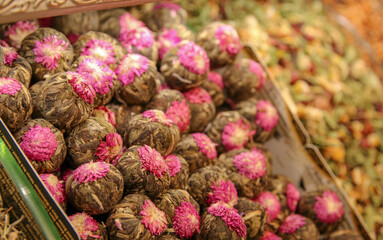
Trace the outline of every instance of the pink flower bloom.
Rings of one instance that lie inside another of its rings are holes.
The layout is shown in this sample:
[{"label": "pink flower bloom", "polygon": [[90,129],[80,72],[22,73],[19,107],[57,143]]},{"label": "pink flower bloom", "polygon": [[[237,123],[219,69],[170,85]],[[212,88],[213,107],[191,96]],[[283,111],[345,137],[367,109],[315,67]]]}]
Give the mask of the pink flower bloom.
[{"label": "pink flower bloom", "polygon": [[127,54],[121,61],[118,66],[116,70],[117,77],[118,79],[124,86],[133,83],[135,78],[140,76],[144,73],[145,73],[147,69],[149,64],[149,60],[145,57],[141,55],[137,54]]},{"label": "pink flower bloom", "polygon": [[277,111],[275,107],[268,101],[264,100],[260,100],[257,104],[256,123],[257,124],[264,130],[270,132],[275,128],[278,122],[279,118],[278,112]]},{"label": "pink flower bloom", "polygon": [[22,84],[15,79],[13,78],[4,77],[0,77],[0,94],[8,94],[12,96],[13,96],[21,90],[22,86]]},{"label": "pink flower bloom", "polygon": [[92,58],[86,58],[80,63],[78,69],[77,67],[77,72],[89,80],[96,93],[103,95],[109,93],[113,85],[115,74],[109,67],[105,65],[99,60]]},{"label": "pink flower bloom", "polygon": [[99,230],[98,223],[96,220],[95,220],[89,215],[85,213],[77,213],[68,217],[72,225],[80,236],[82,240],[87,240],[88,238],[89,237],[98,239],[102,237],[99,235],[93,234]]},{"label": "pink flower bloom", "polygon": [[130,31],[138,28],[145,27],[145,24],[141,21],[139,20],[129,13],[124,13],[124,14],[120,16],[119,21],[120,28],[120,33],[123,32]]},{"label": "pink flower bloom", "polygon": [[160,110],[148,110],[144,112],[143,111],[142,116],[145,117],[149,118],[153,121],[151,122],[158,122],[162,124],[170,127],[172,123],[172,120],[168,118],[164,112]]},{"label": "pink flower bloom", "polygon": [[93,112],[94,117],[98,113],[102,113],[104,116],[106,121],[110,123],[115,127],[116,127],[116,122],[115,113],[104,106],[100,106],[96,108],[95,108]]},{"label": "pink flower bloom", "polygon": [[213,71],[209,71],[208,76],[208,80],[216,84],[217,85],[222,89],[224,89],[224,86],[222,76],[218,73]]},{"label": "pink flower bloom", "polygon": [[122,45],[125,46],[129,53],[133,53],[133,47],[134,47],[139,51],[145,48],[150,48],[148,47],[154,46],[153,45],[155,41],[153,34],[147,27],[141,27],[139,28],[127,31],[120,32],[119,37],[118,37],[121,42]]},{"label": "pink flower bloom", "polygon": [[182,238],[187,238],[187,239],[191,238],[194,234],[196,232],[200,232],[199,227],[200,229],[200,218],[199,214],[197,210],[192,204],[188,202],[182,201],[179,207],[176,208],[175,211],[173,219],[173,227],[176,234]]},{"label": "pink flower bloom", "polygon": [[190,109],[188,105],[185,100],[181,100],[183,101],[173,101],[171,105],[166,111],[166,116],[179,128],[180,132],[181,132],[185,131],[190,124]]},{"label": "pink flower bloom", "polygon": [[35,160],[39,162],[45,161],[49,161],[50,159],[56,151],[58,144],[56,137],[51,131],[49,127],[42,127],[38,124],[34,125],[36,126],[31,127],[25,134],[22,138],[21,144],[19,144],[23,151],[30,161],[34,161]]},{"label": "pink flower bloom", "polygon": [[245,146],[255,133],[255,131],[250,130],[250,124],[245,124],[242,119],[240,119],[236,122],[231,122],[226,125],[223,130],[221,138],[222,138],[222,143],[226,150],[229,151],[235,149],[239,149]]},{"label": "pink flower bloom", "polygon": [[214,183],[210,188],[212,189],[212,193],[209,193],[206,203],[209,205],[219,202],[223,202],[227,203],[230,207],[234,207],[237,204],[238,200],[237,190],[234,185],[230,180],[226,181],[222,180],[219,180],[217,185],[214,181]]},{"label": "pink flower bloom", "polygon": [[158,3],[154,8],[154,10],[158,10],[164,8],[177,11],[181,9],[181,7],[177,4],[170,2],[165,2],[163,3]]},{"label": "pink flower bloom", "polygon": [[314,206],[314,210],[318,219],[320,221],[324,223],[332,224],[338,221],[344,214],[343,205],[341,201],[338,197],[337,194],[331,191],[326,191],[320,196],[316,197],[316,202]]},{"label": "pink flower bloom", "polygon": [[306,221],[304,217],[300,215],[296,214],[291,214],[286,218],[282,224],[279,229],[279,232],[287,234],[291,234],[295,233],[295,231],[303,227],[306,223]]},{"label": "pink flower bloom", "polygon": [[262,240],[283,240],[280,237],[273,233],[268,231],[266,231],[261,239]]},{"label": "pink flower bloom", "polygon": [[178,56],[181,64],[188,70],[193,73],[202,75],[206,73],[210,68],[210,61],[207,54],[204,49],[197,45],[193,42],[189,40],[186,44],[182,44],[179,48],[178,52]]},{"label": "pink flower bloom", "polygon": [[263,70],[262,66],[258,63],[252,60],[250,60],[250,64],[249,67],[252,73],[256,75],[258,77],[259,81],[258,90],[259,90],[263,87],[265,80],[265,72]]},{"label": "pink flower bloom", "polygon": [[215,34],[216,37],[219,41],[219,47],[221,51],[225,51],[230,55],[234,55],[238,54],[242,47],[242,45],[239,37],[238,34],[234,28],[229,25],[223,25],[218,27]]},{"label": "pink flower bloom", "polygon": [[266,159],[262,153],[258,153],[258,152],[253,151],[251,152],[244,152],[237,155],[233,159],[235,167],[236,167],[238,172],[247,178],[254,180],[258,178],[263,177],[266,173]]},{"label": "pink flower bloom", "polygon": [[18,54],[14,48],[10,47],[9,46],[5,41],[1,40],[0,39],[0,43],[2,47],[5,59],[4,64],[8,64],[8,65],[12,66],[13,61],[17,59],[18,58]]},{"label": "pink flower bloom", "polygon": [[93,182],[106,176],[110,170],[110,168],[108,164],[104,162],[89,162],[91,163],[86,163],[80,166],[76,169],[73,172],[73,181],[77,181],[79,185],[80,184],[89,182]]},{"label": "pink flower bloom", "polygon": [[287,205],[289,209],[293,212],[295,212],[297,207],[298,202],[300,198],[300,194],[298,190],[293,183],[288,183],[286,189],[286,195]]},{"label": "pink flower bloom", "polygon": [[141,222],[146,228],[150,230],[151,234],[156,235],[160,235],[166,227],[167,225],[167,221],[165,215],[165,213],[157,208],[153,203],[153,202],[149,200],[145,200],[144,204],[142,206],[142,210],[140,213],[141,216],[143,216]]},{"label": "pink flower bloom", "polygon": [[36,23],[31,21],[27,21],[23,22],[24,21],[20,21],[8,26],[7,30],[4,33],[5,38],[9,44],[13,47],[18,48],[16,49],[20,48],[22,40],[28,35],[37,29]]},{"label": "pink flower bloom", "polygon": [[74,170],[72,169],[66,169],[62,171],[62,179],[64,182],[65,183],[70,176],[72,176]]},{"label": "pink flower bloom", "polygon": [[58,39],[56,35],[52,35],[45,38],[41,41],[36,41],[35,44],[33,51],[35,56],[35,61],[42,64],[42,65],[50,70],[56,69],[58,66],[58,61],[62,56],[69,43],[64,41],[65,40]]},{"label": "pink flower bloom", "polygon": [[217,158],[216,144],[212,142],[212,141],[206,134],[202,133],[193,133],[192,135],[195,141],[200,149],[200,153],[201,151],[206,157],[210,159],[214,159]]},{"label": "pink flower bloom", "polygon": [[94,155],[98,157],[98,161],[102,161],[110,163],[113,165],[116,165],[119,158],[120,158],[122,150],[122,145],[123,141],[121,137],[118,133],[111,133],[106,135],[106,141],[101,141]]},{"label": "pink flower bloom", "polygon": [[170,177],[171,177],[175,176],[179,171],[180,173],[181,168],[181,164],[179,158],[175,155],[172,154],[165,157],[165,162],[168,168]]},{"label": "pink flower bloom", "polygon": [[116,61],[114,52],[114,48],[111,43],[110,43],[106,41],[95,39],[90,39],[82,49],[81,57],[82,56],[90,56],[95,58],[101,61],[105,64],[107,65],[114,64]]},{"label": "pink flower bloom", "polygon": [[68,83],[72,86],[74,91],[78,94],[78,96],[86,102],[89,103],[93,104],[96,93],[89,80],[85,78],[81,75],[75,72],[67,72],[67,77]]},{"label": "pink flower bloom", "polygon": [[182,40],[182,38],[180,38],[178,32],[174,29],[168,29],[165,27],[164,27],[157,37],[157,41],[159,44],[159,58],[162,59],[166,52],[173,47],[177,46]]},{"label": "pink flower bloom", "polygon": [[198,87],[197,87],[184,92],[183,93],[184,97],[191,103],[200,104],[207,103],[211,103],[212,101],[212,99],[208,92],[202,88]]},{"label": "pink flower bloom", "polygon": [[246,237],[246,226],[243,219],[241,217],[238,213],[236,209],[232,208],[228,205],[227,204],[222,202],[217,202],[219,203],[212,204],[207,210],[208,213],[217,217],[220,217],[232,231],[235,231],[238,235],[242,237]]},{"label": "pink flower bloom", "polygon": [[40,177],[42,181],[48,190],[52,195],[57,202],[61,205],[65,203],[66,199],[64,188],[64,183],[63,181],[58,179],[54,174],[41,174]]},{"label": "pink flower bloom", "polygon": [[160,178],[168,171],[168,168],[166,164],[164,159],[159,152],[147,145],[145,145],[138,148],[138,153],[140,158],[142,162],[142,168],[146,169],[147,170],[157,177]]},{"label": "pink flower bloom", "polygon": [[268,216],[268,221],[269,223],[273,221],[276,217],[277,218],[281,210],[281,205],[278,199],[275,195],[270,192],[263,192],[256,198],[252,200],[259,203],[260,203],[264,208]]}]

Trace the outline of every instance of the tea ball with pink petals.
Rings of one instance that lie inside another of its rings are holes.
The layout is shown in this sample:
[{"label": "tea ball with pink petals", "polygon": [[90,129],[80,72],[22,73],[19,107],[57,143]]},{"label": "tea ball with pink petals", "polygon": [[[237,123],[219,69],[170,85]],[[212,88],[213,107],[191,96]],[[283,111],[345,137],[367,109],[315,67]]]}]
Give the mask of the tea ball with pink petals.
[{"label": "tea ball with pink petals", "polygon": [[297,214],[292,214],[286,217],[286,218],[280,227],[278,231],[278,233],[284,240],[307,239],[314,239],[319,240],[319,234],[320,236],[318,229],[312,220],[301,215]]},{"label": "tea ball with pink petals", "polygon": [[66,209],[66,203],[65,188],[64,182],[63,180],[59,180],[58,177],[53,174],[41,174],[39,175],[46,188],[53,197],[57,203],[59,205],[64,209]]},{"label": "tea ball with pink petals", "polygon": [[217,152],[214,144],[211,140],[206,134],[202,133],[192,133],[194,134],[183,135],[178,143],[175,148],[174,153],[178,154],[184,158],[187,162],[189,166],[189,170],[190,174],[194,173],[196,171],[201,168],[209,165],[213,165],[217,157]]},{"label": "tea ball with pink petals", "polygon": [[204,81],[201,87],[207,91],[211,97],[216,107],[220,106],[225,102],[226,98],[224,91],[224,87],[222,77],[219,73],[213,71],[209,71],[207,81]]},{"label": "tea ball with pink petals", "polygon": [[145,23],[139,20],[134,16],[126,10],[121,8],[113,9],[103,10],[99,11],[100,23],[100,31],[108,34],[116,38],[122,33],[130,31],[141,27],[145,27]]},{"label": "tea ball with pink petals", "polygon": [[80,213],[77,213],[72,215],[68,217],[70,221],[71,224],[79,235],[81,239],[90,240],[106,240],[108,239],[106,230],[105,225],[103,225],[98,222],[91,216],[84,212]]},{"label": "tea ball with pink petals", "polygon": [[89,56],[80,56],[71,66],[70,70],[78,73],[89,80],[96,93],[94,100],[94,106],[96,107],[104,105],[110,102],[114,94],[118,87],[117,78],[115,73],[105,64],[101,61]]},{"label": "tea ball with pink petals", "polygon": [[254,198],[262,192],[265,188],[269,179],[267,170],[269,166],[266,159],[262,153],[248,150],[246,149],[238,149],[236,150],[232,150],[226,153],[221,154],[218,159],[216,165],[221,168],[225,171],[229,178],[235,185],[238,191],[238,195],[242,197]]},{"label": "tea ball with pink petals", "polygon": [[242,117],[240,113],[236,111],[225,111],[217,114],[211,124],[207,127],[205,131],[207,135],[211,138],[213,142],[217,144],[217,151],[221,153],[227,151],[243,148],[251,139],[255,132],[251,127],[251,125],[246,119]]},{"label": "tea ball with pink petals", "polygon": [[128,193],[142,193],[152,198],[160,195],[168,190],[170,185],[170,176],[168,167],[162,155],[153,148],[147,145],[139,146],[136,145],[129,148],[123,153],[116,166],[119,169],[123,176],[125,185],[125,191]]},{"label": "tea ball with pink petals", "polygon": [[173,123],[171,119],[167,117],[165,113],[160,110],[148,110],[140,114],[133,117],[130,122],[127,130],[125,134],[124,144],[128,147],[135,145],[143,145],[145,144],[157,150],[161,155],[166,156],[170,154],[174,149],[179,140],[180,136],[179,130],[177,126]]},{"label": "tea ball with pink petals", "polygon": [[286,216],[281,210],[281,204],[277,196],[270,192],[264,191],[255,198],[251,200],[261,204],[265,210],[267,214],[267,230],[272,232],[275,233],[279,228]]},{"label": "tea ball with pink petals", "polygon": [[186,101],[182,93],[177,90],[171,89],[163,89],[157,93],[145,107],[148,110],[153,109],[157,109],[163,111],[169,119],[171,119],[174,124],[179,128],[180,133],[184,133],[189,130],[190,122],[191,115],[189,106]]},{"label": "tea ball with pink petals", "polygon": [[200,234],[197,234],[196,238],[197,240],[210,239],[233,240],[245,240],[247,236],[246,229],[245,221],[241,217],[236,209],[231,207],[223,202],[218,202],[208,207],[202,217]]},{"label": "tea ball with pink petals", "polygon": [[36,171],[39,173],[49,173],[56,172],[64,161],[67,153],[67,149],[63,134],[59,130],[46,120],[39,118],[41,119],[34,119],[27,122],[21,129],[16,132],[14,136],[16,140]]},{"label": "tea ball with pink petals", "polygon": [[168,25],[175,24],[186,24],[187,12],[183,9],[178,4],[171,2],[163,2],[155,5],[152,10],[148,11],[144,16],[144,20],[148,27],[153,31],[160,31],[164,27]]},{"label": "tea ball with pink petals", "polygon": [[183,94],[189,105],[191,114],[190,132],[199,132],[203,131],[210,121],[215,117],[216,109],[211,97],[207,91],[200,87],[198,87],[189,90],[183,93]]},{"label": "tea ball with pink petals", "polygon": [[91,215],[97,215],[109,212],[121,199],[123,195],[124,185],[123,175],[111,164],[103,162],[90,162],[82,165],[73,171],[73,174],[66,180],[65,190],[68,200],[78,211],[83,211]]},{"label": "tea ball with pink petals", "polygon": [[336,229],[344,219],[344,207],[342,202],[338,195],[334,191],[326,189],[319,189],[321,190],[306,192],[302,194],[298,204],[297,212],[311,219],[316,225],[321,233],[329,233]]},{"label": "tea ball with pink petals", "polygon": [[227,174],[218,167],[214,166],[208,166],[198,170],[190,176],[188,181],[189,187],[188,191],[191,195],[200,205],[202,209],[206,207],[211,203],[215,202],[222,201],[229,203],[233,206],[235,205],[238,198],[236,189],[232,183],[226,181],[228,178]]},{"label": "tea ball with pink petals", "polygon": [[116,128],[117,125],[116,120],[116,114],[109,108],[105,106],[100,106],[93,109],[92,116],[96,118],[101,119],[111,124],[112,124],[112,126]]},{"label": "tea ball with pink petals", "polygon": [[164,193],[157,199],[155,201],[157,207],[164,212],[168,223],[168,227],[174,228],[174,230],[177,237],[190,239],[195,233],[199,232],[200,226],[200,214],[199,216],[200,209],[199,205],[191,196],[187,191],[178,189],[171,189]]},{"label": "tea ball with pink petals", "polygon": [[45,80],[41,87],[37,97],[37,105],[39,113],[48,121],[61,130],[69,130],[86,120],[92,114],[94,99],[96,97],[96,93],[89,80],[76,72],[61,72],[50,76]]},{"label": "tea ball with pink petals", "polygon": [[258,203],[254,202],[247,198],[239,198],[238,203],[234,206],[238,211],[238,212],[245,222],[247,235],[246,239],[251,240],[259,240],[261,236],[263,236],[265,232],[266,228],[266,224],[267,216],[266,212],[262,206]]},{"label": "tea ball with pink petals", "polygon": [[103,161],[115,165],[122,153],[123,139],[116,131],[114,127],[109,123],[101,119],[93,117],[91,117],[74,128],[70,131],[66,140],[68,148],[69,161],[72,166],[77,167],[85,163],[93,161]]},{"label": "tea ball with pink petals", "polygon": [[7,26],[4,32],[4,37],[6,42],[12,47],[19,49],[24,38],[36,30],[39,26],[38,22],[34,20],[28,20],[26,21],[18,21]]},{"label": "tea ball with pink petals", "polygon": [[272,232],[268,231],[266,231],[260,240],[281,240],[283,239],[279,237],[279,236]]},{"label": "tea ball with pink petals", "polygon": [[148,103],[151,99],[157,92],[156,78],[157,74],[157,70],[155,65],[152,61],[145,57],[141,55],[137,54],[128,54],[122,59],[117,68],[116,71],[117,78],[121,87],[117,88],[116,96],[119,101],[129,104],[144,104]]},{"label": "tea ball with pink petals", "polygon": [[[108,116],[114,113],[115,119],[115,126],[117,131],[122,137],[124,136],[127,129],[130,121],[132,117],[140,113],[142,111],[136,111],[135,107],[133,106],[128,106],[124,104],[118,104],[112,103],[105,106],[105,108],[109,110],[107,112]],[[97,108],[93,111],[97,111],[96,112],[101,108]],[[113,120],[109,120],[110,123]],[[112,119],[112,117],[109,118]]]},{"label": "tea ball with pink petals", "polygon": [[74,59],[76,59],[80,56],[90,56],[99,60],[110,67],[114,71],[121,60],[127,53],[125,48],[121,45],[117,39],[105,33],[101,32],[94,31],[90,31],[81,35],[73,45],[74,51]]},{"label": "tea ball with pink petals", "polygon": [[248,59],[241,58],[234,61],[225,71],[223,75],[223,82],[228,94],[228,97],[237,102],[245,100],[254,96],[257,92],[261,90],[264,84],[265,78],[265,73],[262,67],[259,63],[252,60]]},{"label": "tea ball with pink petals", "polygon": [[142,194],[129,194],[122,199],[114,208],[110,213],[106,223],[108,232],[110,239],[121,240],[133,240],[137,239],[144,240],[150,240],[155,239],[163,233],[167,227],[168,224],[165,213],[158,208],[148,197]]},{"label": "tea ball with pink petals", "polygon": [[22,85],[17,79],[5,77],[0,77],[0,117],[11,131],[15,131],[19,129],[28,119],[32,115],[33,108],[31,96],[27,88]]},{"label": "tea ball with pink petals", "polygon": [[51,28],[40,28],[35,31],[24,38],[20,48],[20,54],[31,64],[33,76],[39,81],[45,79],[45,75],[49,76],[56,73],[67,71],[71,65],[74,58],[74,54],[72,45],[63,33]]},{"label": "tea ball with pink petals", "polygon": [[345,239],[350,240],[363,240],[362,236],[356,232],[354,232],[350,230],[338,230],[338,231],[331,233],[328,239],[331,240],[341,240]]},{"label": "tea ball with pink petals", "polygon": [[235,109],[240,112],[242,116],[243,116],[250,122],[252,126],[256,131],[253,138],[257,142],[263,143],[270,139],[272,136],[278,123],[279,117],[278,111],[275,107],[270,101],[264,100],[258,100],[254,98],[249,99],[236,104]]},{"label": "tea ball with pink petals", "polygon": [[206,53],[202,48],[191,41],[182,41],[179,45],[167,51],[162,60],[160,70],[170,87],[178,90],[183,91],[199,86],[207,79],[207,75],[210,68],[210,61]]},{"label": "tea ball with pink petals", "polygon": [[187,161],[181,156],[177,154],[170,154],[164,158],[169,171],[170,180],[170,184],[169,188],[172,189],[180,189],[187,190],[188,188],[189,169],[189,165]]},{"label": "tea ball with pink petals", "polygon": [[230,26],[221,22],[212,22],[204,27],[198,34],[196,39],[196,43],[202,47],[207,53],[210,59],[212,67],[222,67],[226,65],[231,64],[242,49],[242,45],[238,34],[234,27]]}]

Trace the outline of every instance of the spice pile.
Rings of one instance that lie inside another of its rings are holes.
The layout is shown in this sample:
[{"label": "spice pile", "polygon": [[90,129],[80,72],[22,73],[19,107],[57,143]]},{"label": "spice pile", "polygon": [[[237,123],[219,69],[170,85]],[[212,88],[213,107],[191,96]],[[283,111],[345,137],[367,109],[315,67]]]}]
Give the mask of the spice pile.
[{"label": "spice pile", "polygon": [[355,46],[348,45],[341,29],[327,18],[321,2],[317,1],[308,2],[299,0],[287,1],[227,1],[223,7],[218,1],[209,1],[211,12],[206,13],[207,9],[198,11],[199,5],[183,2],[194,16],[190,22],[201,27],[205,22],[211,19],[226,19],[235,23],[242,40],[252,42],[261,54],[277,80],[285,96],[306,127],[311,136],[312,141],[318,146],[342,185],[356,205],[371,230],[376,232],[378,236],[383,236],[383,189],[382,184],[383,164],[383,126],[382,87],[377,76],[360,56]]},{"label": "spice pile", "polygon": [[24,216],[21,216],[20,218],[13,222],[11,222],[9,212],[12,211],[12,207],[7,209],[3,208],[3,201],[1,195],[0,197],[0,238],[6,240],[17,240],[15,239],[21,240],[25,240],[26,238],[23,232],[19,231],[17,226],[24,218]]},{"label": "spice pile", "polygon": [[[7,37],[0,48],[0,99],[1,117],[10,128],[22,149],[59,205],[66,210],[73,225],[82,239],[223,239],[319,239],[320,233],[333,239],[354,234],[347,232],[335,232],[344,219],[344,207],[337,194],[326,188],[313,192],[302,192],[286,177],[272,174],[272,160],[268,151],[262,144],[272,138],[279,119],[277,110],[269,101],[255,97],[267,81],[261,64],[240,55],[242,47],[237,31],[230,25],[218,21],[205,25],[195,36],[185,25],[187,14],[179,5],[172,3],[159,3],[138,18],[124,9],[103,10],[97,13],[76,14],[65,19],[57,18],[53,26],[62,31],[47,27],[38,27],[36,22],[20,22],[4,27],[4,35],[12,28],[17,28],[11,37],[19,41],[21,46],[10,46]],[[17,60],[23,63],[12,76]],[[93,28],[78,28],[80,22]]]}]

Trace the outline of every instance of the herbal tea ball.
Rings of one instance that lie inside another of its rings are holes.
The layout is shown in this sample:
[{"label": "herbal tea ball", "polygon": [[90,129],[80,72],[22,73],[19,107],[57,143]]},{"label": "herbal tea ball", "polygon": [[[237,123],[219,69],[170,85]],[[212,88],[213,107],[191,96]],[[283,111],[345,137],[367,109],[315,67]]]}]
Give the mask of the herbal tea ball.
[{"label": "herbal tea ball", "polygon": [[288,216],[287,217],[282,224],[279,229],[278,232],[281,237],[286,240],[305,239],[312,239],[319,240],[319,232],[316,226],[313,222],[313,221],[308,218],[302,216],[298,214],[292,214]]},{"label": "herbal tea ball", "polygon": [[106,230],[105,225],[101,224],[89,215],[84,212],[80,213],[77,213],[72,215],[68,217],[72,225],[81,238],[81,239],[92,240],[106,240],[108,239]]},{"label": "herbal tea ball", "polygon": [[186,24],[187,12],[178,5],[178,4],[170,2],[162,2],[164,3],[159,3],[155,5],[151,11],[148,11],[144,17],[144,20],[148,27],[153,31],[160,31],[164,27],[171,24]]},{"label": "herbal tea ball", "polygon": [[201,87],[207,91],[213,100],[214,103],[216,107],[220,106],[225,102],[226,98],[224,91],[224,87],[222,77],[219,73],[211,71],[209,71],[208,75],[208,79],[202,83]]},{"label": "herbal tea ball", "polygon": [[35,20],[29,20],[27,21],[17,21],[16,23],[10,24],[9,24],[4,32],[4,37],[7,43],[12,47],[19,49],[24,38],[36,30],[39,26],[38,22]]},{"label": "herbal tea ball", "polygon": [[187,190],[188,186],[189,170],[189,165],[185,159],[181,156],[177,154],[170,154],[164,158],[169,171],[170,180],[170,184],[169,188],[172,189],[180,189]]},{"label": "herbal tea ball", "polygon": [[54,174],[40,174],[39,176],[44,184],[45,186],[58,204],[64,209],[66,209],[66,204],[65,187],[64,182],[63,180],[59,180]]},{"label": "herbal tea ball", "polygon": [[115,9],[111,9],[98,11],[100,19],[100,31],[108,34],[116,38],[122,33],[136,29],[142,27],[146,25],[124,9],[120,8]]}]

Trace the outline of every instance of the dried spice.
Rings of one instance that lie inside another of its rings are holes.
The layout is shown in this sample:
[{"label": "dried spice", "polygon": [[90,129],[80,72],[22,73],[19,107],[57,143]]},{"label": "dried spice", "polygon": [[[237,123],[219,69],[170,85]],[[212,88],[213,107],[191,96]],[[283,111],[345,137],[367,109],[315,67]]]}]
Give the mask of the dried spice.
[{"label": "dried spice", "polygon": [[238,213],[238,211],[234,208],[229,207],[226,203],[219,202],[218,203],[211,205],[203,215],[201,225],[201,233],[196,236],[196,240],[208,239],[237,240],[242,240],[246,239],[246,226],[244,221]]},{"label": "dried spice", "polygon": [[179,140],[180,136],[178,128],[165,114],[165,113],[159,110],[148,110],[143,113],[135,116],[131,120],[125,135],[124,144],[128,147],[135,145],[142,145],[146,144],[153,148],[157,150],[161,155],[166,156],[172,152],[175,148]]},{"label": "dried spice", "polygon": [[69,162],[74,168],[86,163],[93,161],[103,161],[115,165],[121,155],[123,142],[122,138],[111,124],[99,118],[89,117],[87,120],[78,125],[70,131],[66,140],[68,148]]},{"label": "dried spice", "polygon": [[132,146],[123,153],[116,166],[122,174],[124,179],[125,189],[126,193],[142,193],[150,197],[156,197],[168,190],[170,185],[170,177],[168,168],[164,159],[159,152],[147,145],[141,146]]},{"label": "dried spice", "polygon": [[241,197],[254,198],[260,194],[266,187],[268,180],[267,168],[268,168],[266,159],[262,153],[245,149],[239,149],[237,150],[233,150],[226,153],[221,154],[218,159],[216,165],[225,171],[229,178],[235,185],[238,191],[238,195]]},{"label": "dried spice", "polygon": [[238,203],[234,206],[238,211],[240,215],[245,222],[247,235],[246,239],[253,240],[258,240],[264,235],[266,228],[266,223],[267,217],[266,212],[262,206],[258,203],[254,202],[249,199],[245,198],[239,198]]},{"label": "dried spice", "polygon": [[208,81],[204,81],[201,86],[201,87],[207,91],[212,98],[213,101],[216,107],[220,106],[225,102],[226,98],[225,94],[224,93],[224,87],[222,77],[219,73],[213,71],[209,71],[208,76]]},{"label": "dried spice", "polygon": [[202,47],[206,51],[211,62],[212,68],[222,67],[232,63],[242,48],[241,42],[237,32],[232,26],[225,24],[221,22],[212,22],[204,27],[198,34],[196,38],[196,43]]},{"label": "dried spice", "polygon": [[100,21],[100,31],[108,34],[118,39],[120,33],[136,29],[142,27],[146,25],[124,9],[120,8],[116,9],[105,10],[99,11]]},{"label": "dried spice", "polygon": [[20,239],[22,240],[27,239],[25,234],[21,231],[17,229],[17,225],[21,223],[24,219],[24,216],[22,216],[18,219],[11,223],[10,220],[11,219],[9,213],[12,209],[13,208],[10,208],[6,209],[1,207],[0,210],[0,233],[3,239],[7,240]]},{"label": "dried spice", "polygon": [[20,48],[20,54],[31,64],[33,76],[38,80],[44,80],[44,75],[51,75],[60,72],[67,71],[72,63],[73,59],[74,59],[73,48],[71,44],[64,34],[52,28],[40,28],[35,31],[24,38]]},{"label": "dried spice", "polygon": [[187,161],[181,156],[177,154],[171,154],[165,157],[165,162],[168,168],[170,177],[170,184],[169,188],[172,189],[180,189],[187,190],[188,188],[189,169],[189,165]]},{"label": "dried spice", "polygon": [[198,87],[189,90],[183,93],[183,94],[189,105],[191,114],[190,127],[190,132],[199,132],[203,131],[209,122],[214,118],[216,111],[215,106],[208,92],[202,88]]},{"label": "dried spice", "polygon": [[17,49],[19,49],[24,38],[28,35],[33,32],[40,26],[37,25],[39,25],[37,21],[30,20],[28,21],[17,21],[16,23],[10,24],[9,24],[4,32],[4,36],[6,41],[13,47]]},{"label": "dried spice", "polygon": [[40,177],[45,186],[56,201],[63,209],[66,209],[66,199],[64,186],[64,182],[63,180],[59,180],[54,174],[39,174]]},{"label": "dried spice", "polygon": [[72,225],[81,238],[81,240],[104,240],[108,239],[106,230],[105,226],[96,221],[96,220],[89,215],[84,212],[82,213],[77,213],[70,216],[69,215],[69,219]]},{"label": "dried spice", "polygon": [[35,170],[39,173],[51,173],[56,172],[64,161],[67,153],[67,149],[63,134],[59,130],[46,120],[39,118],[41,119],[34,119],[29,121],[14,134],[15,139],[19,144],[24,153],[28,158]]},{"label": "dried spice", "polygon": [[65,190],[68,200],[77,210],[85,212],[92,215],[97,215],[109,212],[121,199],[123,195],[124,185],[123,175],[112,165],[104,162],[90,162],[82,165],[72,172],[74,173],[66,180]]},{"label": "dried spice", "polygon": [[188,191],[191,195],[200,205],[201,209],[204,209],[207,205],[206,201],[213,190],[210,186],[213,186],[219,182],[219,180],[227,180],[228,178],[225,172],[222,171],[219,167],[213,166],[207,166],[198,170],[190,176],[188,181],[189,187]]},{"label": "dried spice", "polygon": [[121,61],[118,66],[116,70],[116,74],[120,84],[121,84],[116,93],[116,97],[122,102],[129,104],[145,104],[149,102],[151,98],[155,95],[157,90],[156,81],[157,72],[155,64],[144,56],[137,54],[127,54]]},{"label": "dried spice", "polygon": [[225,111],[217,114],[214,119],[205,131],[207,135],[211,138],[213,142],[217,144],[217,151],[221,153],[227,151],[243,148],[253,136],[255,132],[251,129],[250,124],[246,119],[242,117],[240,113],[236,111]]},{"label": "dried spice", "polygon": [[223,74],[223,81],[229,97],[233,100],[238,102],[249,98],[254,96],[263,86],[265,79],[265,74],[260,64],[252,60],[243,58],[235,61],[227,68]]},{"label": "dried spice", "polygon": [[147,25],[151,30],[156,32],[161,30],[165,26],[173,24],[185,24],[186,22],[187,14],[185,10],[181,8],[178,4],[170,2],[162,2],[164,3],[159,3],[155,5],[152,9],[145,14],[144,20]]},{"label": "dried spice", "polygon": [[317,228],[314,223],[310,219],[297,214],[292,214],[288,216],[287,216],[285,220],[280,227],[278,231],[282,238],[287,240],[302,239],[315,239],[319,240],[319,232]]},{"label": "dried spice", "polygon": [[88,80],[83,77],[79,74],[74,72],[62,72],[52,75],[46,79],[40,88],[40,89],[37,99],[37,104],[38,110],[44,118],[61,130],[68,130],[76,126],[87,119],[91,114],[93,110],[92,105],[96,94],[95,91]]},{"label": "dried spice", "polygon": [[118,40],[107,34],[102,32],[90,31],[86,33],[81,35],[78,39],[73,46],[74,50],[74,59],[76,59],[80,56],[91,56],[101,61],[108,66],[114,71],[117,65],[126,54],[126,49],[120,44]]},{"label": "dried spice", "polygon": [[25,123],[32,113],[33,109],[31,96],[28,90],[19,82],[13,78],[4,77],[0,77],[0,116],[4,122],[11,131],[15,131],[21,127]]},{"label": "dried spice", "polygon": [[201,85],[206,78],[210,67],[210,62],[208,57],[206,53],[202,48],[191,41],[182,41],[179,45],[169,50],[163,57],[161,64],[160,71],[164,76],[167,82],[171,87],[182,91],[190,89]]},{"label": "dried spice", "polygon": [[199,213],[200,209],[199,205],[190,195],[187,191],[178,189],[171,189],[166,192],[159,197],[155,202],[157,207],[165,213],[167,221],[169,227],[174,228],[175,234],[181,238],[191,238],[195,232],[199,232],[200,224],[200,218]]},{"label": "dried spice", "polygon": [[89,80],[96,93],[94,100],[94,106],[97,107],[109,103],[118,87],[116,74],[109,67],[99,60],[89,56],[80,56],[71,66],[70,70],[78,73]]},{"label": "dried spice", "polygon": [[39,94],[40,89],[44,81],[40,81],[34,84],[29,87],[29,90],[31,97],[33,107],[32,118],[42,118],[42,116],[39,112],[37,104],[37,98]]},{"label": "dried spice", "polygon": [[331,240],[341,240],[345,239],[350,240],[362,240],[363,238],[356,232],[354,232],[350,230],[341,230],[331,233],[328,239]]},{"label": "dried spice", "polygon": [[65,34],[72,44],[75,43],[79,36],[90,31],[98,31],[99,27],[99,14],[95,11],[88,11],[90,12],[85,12],[65,15],[56,17],[54,19],[54,28]]},{"label": "dried spice", "polygon": [[158,209],[147,196],[140,194],[131,194],[126,196],[114,207],[109,216],[106,223],[108,231],[109,237],[116,240],[128,240],[139,239],[146,240],[155,239],[155,236],[159,236],[164,230],[168,224],[164,212]]},{"label": "dried spice", "polygon": [[163,89],[158,92],[145,107],[147,109],[158,109],[164,112],[168,118],[172,120],[172,121],[179,129],[180,133],[187,132],[189,128],[191,115],[189,106],[186,102],[184,97],[181,92],[173,89]]},{"label": "dried spice", "polygon": [[298,206],[297,212],[311,219],[316,225],[321,233],[327,233],[331,232],[338,227],[343,220],[344,211],[343,208],[343,204],[335,192],[328,190],[317,190],[319,191],[307,192],[303,193],[299,201]]}]

